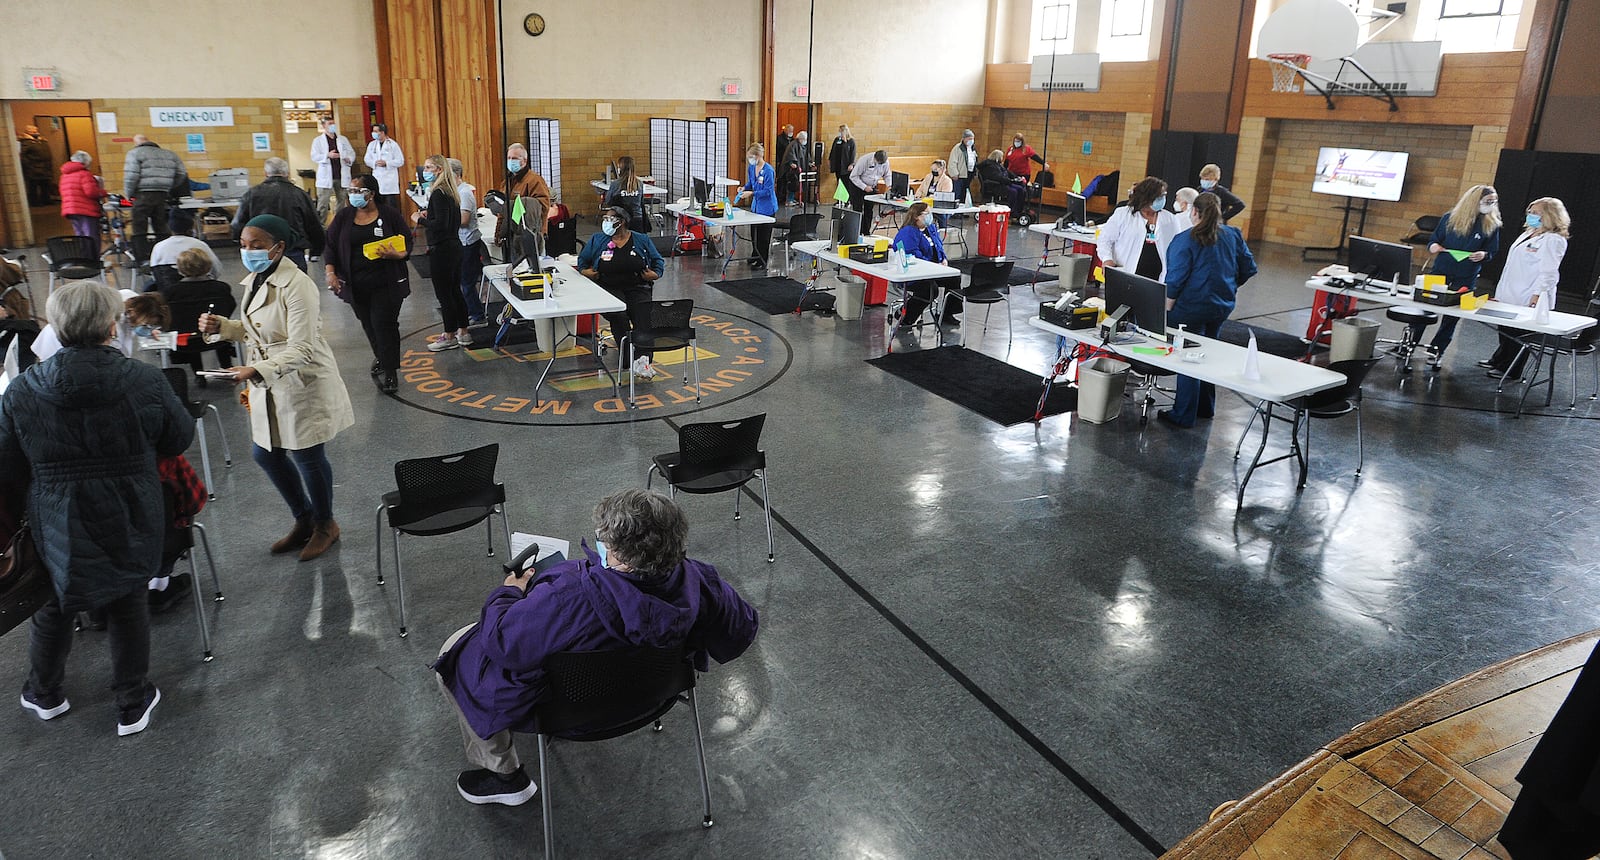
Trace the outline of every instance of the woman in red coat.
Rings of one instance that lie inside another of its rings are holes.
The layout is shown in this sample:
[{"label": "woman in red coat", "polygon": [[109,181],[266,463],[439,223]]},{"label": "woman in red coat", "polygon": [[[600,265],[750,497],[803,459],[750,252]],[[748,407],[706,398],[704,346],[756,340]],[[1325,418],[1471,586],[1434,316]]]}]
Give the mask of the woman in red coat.
[{"label": "woman in red coat", "polygon": [[59,185],[62,215],[72,223],[75,236],[98,237],[101,212],[101,202],[108,196],[97,177],[87,170],[92,158],[87,152],[81,150],[74,153],[69,161],[60,168],[61,176]]}]

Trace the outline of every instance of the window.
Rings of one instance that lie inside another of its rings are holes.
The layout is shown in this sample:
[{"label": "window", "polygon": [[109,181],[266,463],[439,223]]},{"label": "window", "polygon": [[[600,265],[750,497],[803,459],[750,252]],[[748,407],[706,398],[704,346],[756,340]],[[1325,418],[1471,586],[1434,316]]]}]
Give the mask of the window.
[{"label": "window", "polygon": [[1439,40],[1447,53],[1502,51],[1515,49],[1519,26],[1519,20],[1525,0],[1424,0],[1419,4],[1417,24],[1413,38],[1420,40]]},{"label": "window", "polygon": [[1443,0],[1439,18],[1444,19],[1459,18],[1490,15],[1499,16],[1504,14],[1505,0]]},{"label": "window", "polygon": [[1076,21],[1076,0],[1034,0],[1031,30],[1031,55],[1036,56],[1057,53],[1065,54],[1074,52],[1074,41]]},{"label": "window", "polygon": [[1147,28],[1149,8],[1149,0],[1109,0],[1109,37],[1114,38],[1144,35]]}]

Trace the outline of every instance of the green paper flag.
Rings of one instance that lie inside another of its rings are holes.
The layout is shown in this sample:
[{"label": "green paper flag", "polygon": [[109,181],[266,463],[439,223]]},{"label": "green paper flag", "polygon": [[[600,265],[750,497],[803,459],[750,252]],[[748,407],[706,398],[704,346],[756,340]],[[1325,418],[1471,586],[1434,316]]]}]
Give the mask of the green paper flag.
[{"label": "green paper flag", "polygon": [[518,195],[515,199],[512,211],[512,218],[514,223],[518,224],[522,224],[525,211],[522,196]]},{"label": "green paper flag", "polygon": [[1472,252],[1460,250],[1448,249],[1446,251],[1455,261],[1459,262],[1464,260],[1471,255]]},{"label": "green paper flag", "polygon": [[1082,186],[1080,174],[1075,173],[1074,182],[1072,188],[1073,193],[1082,193]]},{"label": "green paper flag", "polygon": [[835,191],[833,195],[833,201],[841,203],[848,203],[849,199],[848,190],[845,188],[843,179],[839,179],[836,183]]}]

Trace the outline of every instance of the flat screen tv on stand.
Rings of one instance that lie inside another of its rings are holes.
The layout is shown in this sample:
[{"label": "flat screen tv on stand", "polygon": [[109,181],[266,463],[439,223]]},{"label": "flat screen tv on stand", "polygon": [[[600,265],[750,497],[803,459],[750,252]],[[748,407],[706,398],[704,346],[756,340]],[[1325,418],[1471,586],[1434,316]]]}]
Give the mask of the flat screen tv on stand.
[{"label": "flat screen tv on stand", "polygon": [[[1311,189],[1315,193],[1344,197],[1344,203],[1338,207],[1344,212],[1338,236],[1342,239],[1352,233],[1363,233],[1369,200],[1400,201],[1410,154],[1403,152],[1377,151],[1343,147],[1320,147]],[[1303,248],[1302,259],[1307,259],[1314,255],[1329,255],[1336,260],[1342,259],[1346,246],[1342,243],[1333,246]],[[1352,231],[1350,222],[1352,212],[1359,212],[1358,223]]]}]

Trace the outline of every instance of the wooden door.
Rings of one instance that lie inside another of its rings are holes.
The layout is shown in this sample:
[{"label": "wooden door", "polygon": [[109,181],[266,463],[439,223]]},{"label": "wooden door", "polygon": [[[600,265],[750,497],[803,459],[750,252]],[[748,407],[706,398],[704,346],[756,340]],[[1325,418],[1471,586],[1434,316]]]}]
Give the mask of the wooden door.
[{"label": "wooden door", "polygon": [[729,126],[729,142],[727,171],[726,176],[742,182],[746,176],[745,163],[745,149],[749,140],[748,119],[748,103],[706,102],[706,117],[727,117]]},{"label": "wooden door", "polygon": [[[776,107],[776,127],[774,131],[774,137],[781,132],[784,125],[793,125],[796,131],[806,130],[810,139],[814,142],[817,138],[816,130],[811,128],[806,103],[778,103]],[[782,157],[782,153],[774,153],[769,151],[769,160],[776,160]]]}]

